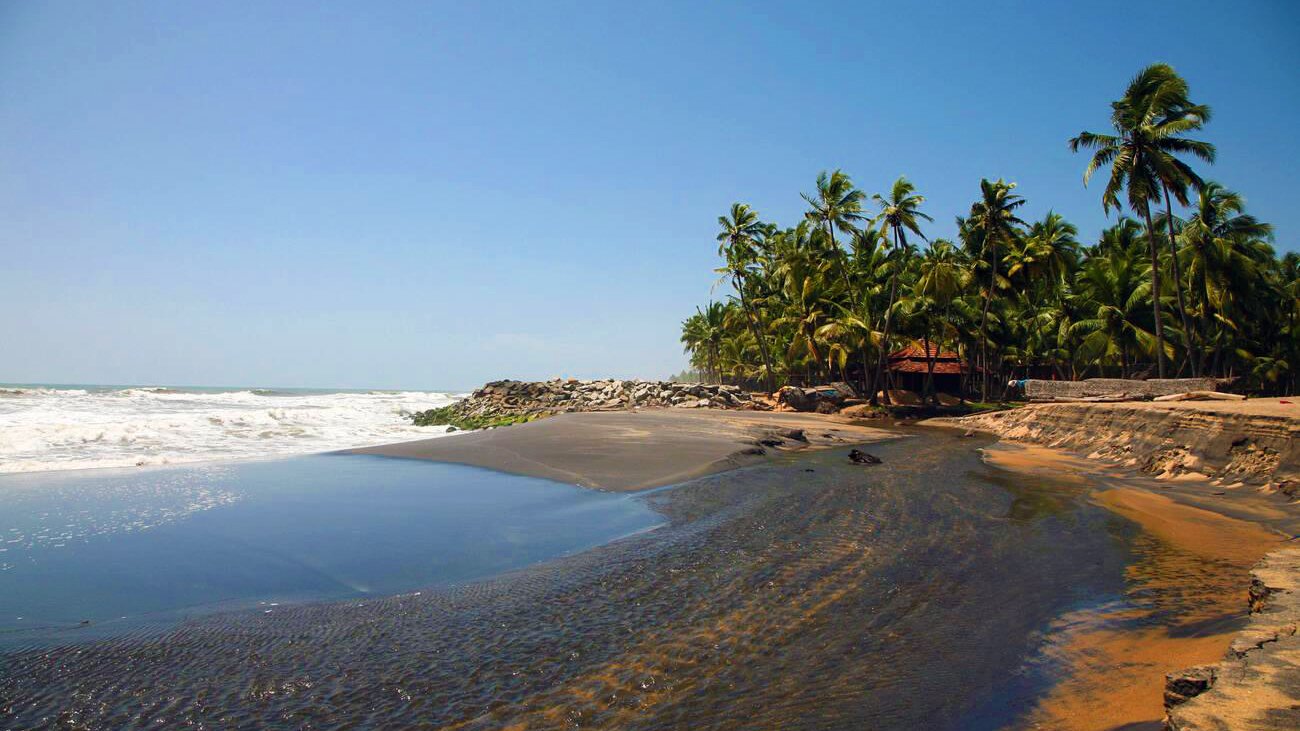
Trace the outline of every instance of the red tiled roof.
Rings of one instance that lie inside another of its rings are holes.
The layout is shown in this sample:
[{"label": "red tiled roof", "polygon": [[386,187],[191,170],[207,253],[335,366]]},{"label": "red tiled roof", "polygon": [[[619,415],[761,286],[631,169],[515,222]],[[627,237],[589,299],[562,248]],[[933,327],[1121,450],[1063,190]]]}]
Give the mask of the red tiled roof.
[{"label": "red tiled roof", "polygon": [[914,342],[908,346],[892,353],[888,356],[888,360],[917,359],[924,360],[932,358],[938,361],[959,361],[960,358],[957,353],[950,351],[941,351],[937,344],[931,344],[928,350],[919,342]]},{"label": "red tiled roof", "polygon": [[[927,373],[927,363],[923,360],[899,360],[888,364],[888,370],[897,373],[914,373],[923,374]],[[962,363],[951,361],[935,361],[933,371],[934,375],[959,375],[970,371]]]}]

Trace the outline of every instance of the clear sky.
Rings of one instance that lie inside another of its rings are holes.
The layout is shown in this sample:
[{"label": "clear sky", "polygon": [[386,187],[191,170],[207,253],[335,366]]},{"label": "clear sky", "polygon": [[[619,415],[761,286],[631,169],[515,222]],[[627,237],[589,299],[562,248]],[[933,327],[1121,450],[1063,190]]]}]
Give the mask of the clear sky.
[{"label": "clear sky", "polygon": [[714,279],[716,217],[734,201],[748,201],[767,219],[794,224],[818,170],[841,167],[870,193],[905,173],[927,197],[931,236],[953,236],[953,217],[968,210],[982,176],[1015,179],[1035,218],[1053,208],[1077,224],[1088,241],[1105,225],[1096,189],[1082,187],[1083,158],[1067,151],[1066,140],[1083,129],[1105,131],[1110,103],[1142,65],[1171,62],[1216,116],[1201,137],[1219,145],[1220,162],[1203,173],[1245,194],[1252,212],[1276,225],[1282,251],[1299,245],[1300,2],[1006,3],[950,3],[278,2],[6,2],[0,8],[0,381],[435,388],[465,388],[494,377],[665,376],[685,366],[678,339],[680,320],[709,298]]}]

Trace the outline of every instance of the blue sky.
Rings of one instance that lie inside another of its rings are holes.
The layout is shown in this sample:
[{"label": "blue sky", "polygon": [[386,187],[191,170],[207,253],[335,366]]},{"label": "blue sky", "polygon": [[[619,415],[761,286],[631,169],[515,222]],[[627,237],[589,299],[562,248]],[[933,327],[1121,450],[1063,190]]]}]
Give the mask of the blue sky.
[{"label": "blue sky", "polygon": [[954,216],[967,211],[982,177],[1015,179],[1033,217],[1055,208],[1092,239],[1105,223],[1096,190],[1082,187],[1083,160],[1064,145],[1080,129],[1105,130],[1109,103],[1148,62],[1171,62],[1217,115],[1202,137],[1219,145],[1220,160],[1204,174],[1246,194],[1251,211],[1276,225],[1280,250],[1300,245],[1296,168],[1300,161],[1300,3],[1091,3],[1085,13],[1057,3],[521,3],[57,2],[0,5],[0,381],[464,388],[493,377],[664,376],[683,367],[677,327],[714,285],[716,217],[739,199],[777,222],[795,223],[818,170],[840,167],[871,193],[905,173],[927,197],[931,236],[952,236]]}]

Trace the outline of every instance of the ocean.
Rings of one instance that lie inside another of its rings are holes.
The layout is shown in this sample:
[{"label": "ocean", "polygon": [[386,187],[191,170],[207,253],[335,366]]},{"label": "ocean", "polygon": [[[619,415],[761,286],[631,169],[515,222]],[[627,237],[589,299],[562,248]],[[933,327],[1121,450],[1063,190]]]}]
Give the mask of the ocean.
[{"label": "ocean", "polygon": [[445,429],[412,426],[407,416],[412,412],[448,405],[464,395],[448,392],[75,385],[17,385],[0,385],[0,473],[10,473],[179,464],[299,455],[440,436]]}]

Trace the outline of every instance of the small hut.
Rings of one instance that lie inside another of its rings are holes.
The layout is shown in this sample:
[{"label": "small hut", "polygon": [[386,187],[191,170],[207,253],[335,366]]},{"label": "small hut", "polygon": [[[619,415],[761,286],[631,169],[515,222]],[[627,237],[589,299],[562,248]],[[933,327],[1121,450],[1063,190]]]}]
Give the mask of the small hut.
[{"label": "small hut", "polygon": [[971,369],[955,352],[942,350],[936,345],[931,345],[928,350],[919,342],[914,342],[908,346],[892,353],[887,357],[887,369],[892,388],[909,390],[921,394],[924,390],[926,377],[932,359],[934,386],[936,392],[958,395],[962,393],[964,376],[971,374]]}]

